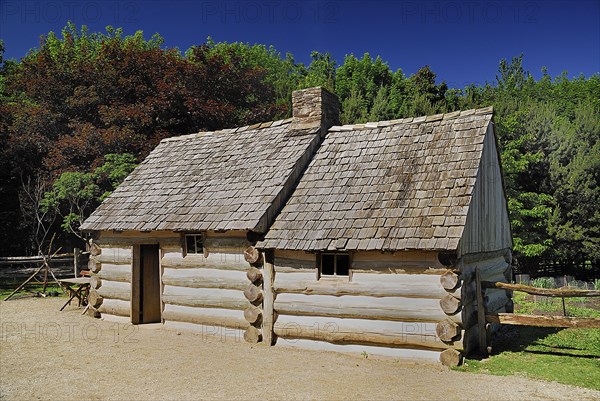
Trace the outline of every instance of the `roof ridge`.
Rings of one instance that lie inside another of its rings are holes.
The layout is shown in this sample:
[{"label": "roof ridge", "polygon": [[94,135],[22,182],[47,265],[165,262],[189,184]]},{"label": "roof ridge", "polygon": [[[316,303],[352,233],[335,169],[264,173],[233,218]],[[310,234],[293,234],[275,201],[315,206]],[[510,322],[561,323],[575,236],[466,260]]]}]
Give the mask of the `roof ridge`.
[{"label": "roof ridge", "polygon": [[266,128],[275,127],[291,123],[293,118],[286,118],[288,119],[283,119],[258,123],[239,127],[227,128],[219,130],[211,131],[202,131],[195,133],[177,136],[168,137],[162,140],[161,139],[161,143],[167,142],[171,142],[202,137],[215,135],[221,135],[242,132],[249,130],[256,130]]},{"label": "roof ridge", "polygon": [[349,131],[363,129],[378,128],[404,124],[428,122],[443,120],[448,120],[473,115],[485,115],[493,113],[493,106],[488,106],[488,107],[454,111],[453,112],[443,113],[432,115],[426,115],[415,117],[410,117],[401,119],[387,120],[375,122],[371,122],[333,126],[328,130],[332,132]]}]

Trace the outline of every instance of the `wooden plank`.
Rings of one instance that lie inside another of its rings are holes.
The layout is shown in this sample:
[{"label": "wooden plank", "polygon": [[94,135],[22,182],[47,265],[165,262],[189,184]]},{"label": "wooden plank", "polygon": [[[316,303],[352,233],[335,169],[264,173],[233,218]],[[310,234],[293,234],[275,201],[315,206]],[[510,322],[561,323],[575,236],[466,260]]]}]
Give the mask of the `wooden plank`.
[{"label": "wooden plank", "polygon": [[487,129],[475,184],[473,190],[466,222],[459,245],[459,256],[474,254],[512,248],[512,242],[507,205],[503,184],[494,132],[493,124],[490,123]]},{"label": "wooden plank", "polygon": [[337,297],[322,295],[311,295],[282,293],[277,295],[274,306],[276,313],[303,316],[327,316],[344,318],[359,318],[377,320],[408,321],[422,321],[437,322],[448,318],[459,323],[461,318],[460,314],[448,317],[441,309],[439,305],[439,300],[435,299],[396,297],[377,298],[368,296],[343,296]]},{"label": "wooden plank", "polygon": [[600,291],[596,290],[584,290],[565,287],[556,289],[550,289],[540,288],[519,284],[512,284],[501,282],[496,282],[484,281],[481,285],[485,288],[498,288],[507,290],[520,291],[533,295],[538,295],[552,297],[596,297],[600,296]]},{"label": "wooden plank", "polygon": [[346,319],[327,317],[318,317],[279,315],[274,327],[274,331],[277,336],[289,339],[304,339],[324,341],[336,344],[360,344],[397,347],[403,347],[433,349],[443,349],[450,348],[463,349],[461,340],[448,343],[443,342],[436,334],[436,327],[435,323],[411,322],[379,321],[360,319]]},{"label": "wooden plank", "polygon": [[131,282],[131,266],[127,265],[119,265],[113,264],[103,263],[99,272],[98,275],[102,280],[114,281],[123,282]]},{"label": "wooden plank", "polygon": [[486,321],[492,323],[497,323],[513,325],[520,325],[542,327],[554,327],[577,328],[600,328],[600,318],[586,318],[572,317],[552,316],[530,315],[506,313],[497,313],[499,314],[485,316]]},{"label": "wooden plank", "polygon": [[195,288],[215,288],[245,290],[249,282],[244,271],[214,269],[206,268],[182,269],[164,268],[162,279],[164,285]]},{"label": "wooden plank", "polygon": [[210,253],[206,259],[203,255],[195,254],[189,254],[184,258],[181,253],[175,252],[169,252],[164,254],[161,263],[162,267],[167,268],[181,269],[190,268],[207,268],[227,270],[236,270],[245,271],[249,270],[251,266],[244,260],[242,252],[238,254],[226,253]]},{"label": "wooden plank", "polygon": [[322,341],[299,339],[281,339],[277,341],[277,346],[318,351],[330,351],[360,355],[388,357],[397,359],[408,360],[430,363],[439,363],[439,360],[441,352],[436,350],[397,348],[362,345],[351,344],[347,345],[334,344]]},{"label": "wooden plank", "polygon": [[131,284],[128,282],[120,282],[107,280],[103,280],[101,287],[97,289],[98,294],[105,299],[115,299],[119,300],[130,301],[131,295]]},{"label": "wooden plank", "polygon": [[190,288],[166,285],[164,286],[163,301],[166,304],[196,307],[217,308],[234,309],[243,310],[251,304],[246,300],[242,291],[234,290],[207,288]]},{"label": "wooden plank", "polygon": [[263,305],[263,310],[262,333],[264,343],[270,346],[274,344],[275,338],[273,334],[274,320],[274,303],[275,297],[274,280],[275,276],[273,251],[267,250],[264,255],[265,263],[263,269],[263,290],[264,294]]},{"label": "wooden plank", "polygon": [[448,294],[440,284],[439,277],[423,274],[416,275],[404,274],[383,274],[353,273],[351,282],[346,278],[322,278],[318,280],[310,273],[277,273],[275,277],[275,292],[280,293],[291,293],[340,296],[347,295],[381,297],[408,297],[440,299]]},{"label": "wooden plank", "polygon": [[174,321],[198,324],[203,325],[225,327],[243,330],[247,329],[251,325],[245,320],[243,312],[244,311],[218,308],[207,308],[191,307],[176,305],[166,304],[163,311],[163,317],[165,321]]}]

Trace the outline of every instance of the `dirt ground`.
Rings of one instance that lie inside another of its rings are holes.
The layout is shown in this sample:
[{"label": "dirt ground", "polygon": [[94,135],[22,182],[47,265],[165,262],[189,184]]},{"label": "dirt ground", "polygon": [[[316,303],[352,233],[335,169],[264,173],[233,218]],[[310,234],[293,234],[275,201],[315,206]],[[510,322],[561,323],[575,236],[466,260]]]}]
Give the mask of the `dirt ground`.
[{"label": "dirt ground", "polygon": [[308,351],[248,344],[243,342],[207,334],[156,327],[135,327],[127,324],[98,320],[81,315],[81,309],[69,306],[62,312],[58,311],[65,298],[11,300],[0,304],[0,400],[29,399],[43,400],[98,399],[330,399],[489,400],[600,400],[600,392],[518,377],[504,377],[470,374],[451,371],[439,365],[431,365],[335,353]]}]

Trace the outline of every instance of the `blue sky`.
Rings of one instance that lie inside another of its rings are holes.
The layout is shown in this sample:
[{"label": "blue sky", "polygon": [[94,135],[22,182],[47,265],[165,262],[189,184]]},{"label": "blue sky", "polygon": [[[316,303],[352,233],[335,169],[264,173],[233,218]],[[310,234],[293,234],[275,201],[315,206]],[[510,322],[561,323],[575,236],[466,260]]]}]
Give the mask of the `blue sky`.
[{"label": "blue sky", "polygon": [[297,61],[309,63],[311,50],[331,53],[338,63],[342,63],[345,54],[381,56],[393,70],[401,68],[408,76],[426,64],[452,87],[461,87],[470,82],[481,84],[494,81],[499,60],[524,53],[524,65],[538,78],[541,67],[546,66],[552,77],[567,69],[570,77],[582,74],[589,76],[600,71],[600,0],[564,1],[418,1],[318,1],[272,0],[264,1],[172,0],[120,0],[58,0],[42,1],[0,0],[0,36],[6,43],[5,58],[20,58],[31,48],[39,45],[39,36],[52,30],[58,33],[69,19],[78,25],[86,25],[93,31],[102,31],[108,25],[122,28],[129,34],[142,29],[148,38],[157,31],[165,38],[165,45],[183,50],[204,42],[209,35],[216,41],[239,41],[272,45],[282,53],[291,52]]}]

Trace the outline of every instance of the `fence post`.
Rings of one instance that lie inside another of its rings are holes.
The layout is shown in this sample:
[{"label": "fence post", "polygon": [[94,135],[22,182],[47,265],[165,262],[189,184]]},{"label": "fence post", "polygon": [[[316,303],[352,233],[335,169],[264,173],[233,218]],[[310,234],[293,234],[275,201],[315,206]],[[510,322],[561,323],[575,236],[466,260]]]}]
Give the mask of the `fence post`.
[{"label": "fence post", "polygon": [[80,249],[78,248],[74,248],[74,277],[77,278],[78,276],[78,272],[80,253]]}]

